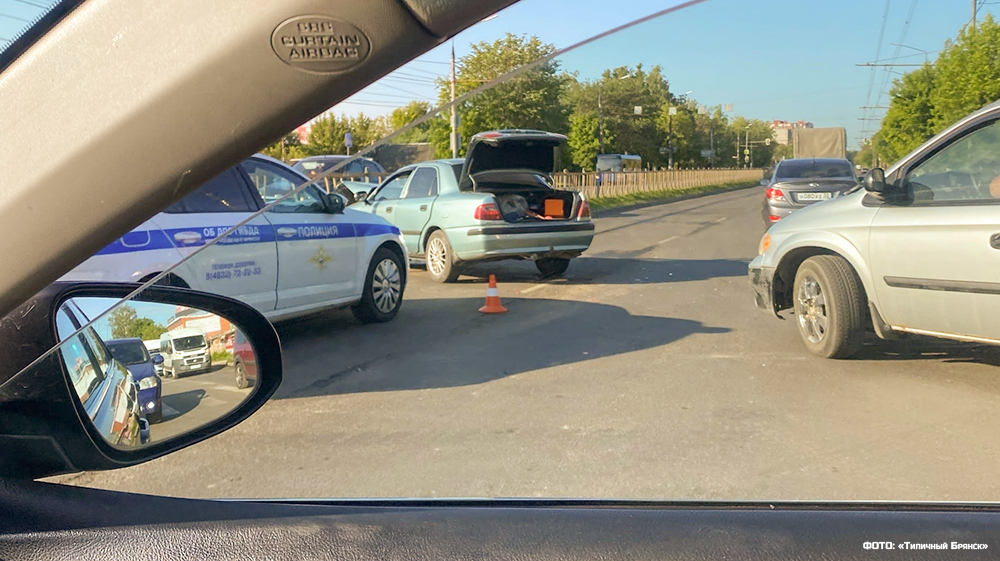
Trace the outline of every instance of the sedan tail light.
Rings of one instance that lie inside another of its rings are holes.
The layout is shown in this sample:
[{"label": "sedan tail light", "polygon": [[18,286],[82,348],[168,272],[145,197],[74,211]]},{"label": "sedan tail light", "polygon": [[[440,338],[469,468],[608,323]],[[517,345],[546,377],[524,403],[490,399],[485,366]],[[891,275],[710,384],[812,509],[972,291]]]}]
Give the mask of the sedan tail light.
[{"label": "sedan tail light", "polygon": [[577,214],[577,219],[582,219],[587,218],[588,220],[591,216],[591,213],[588,202],[586,200],[582,200]]},{"label": "sedan tail light", "polygon": [[478,206],[475,210],[474,217],[477,220],[502,220],[503,218],[496,205],[492,203],[487,203]]},{"label": "sedan tail light", "polygon": [[778,189],[769,186],[766,190],[766,195],[767,199],[777,201],[784,201],[786,200],[782,191]]}]

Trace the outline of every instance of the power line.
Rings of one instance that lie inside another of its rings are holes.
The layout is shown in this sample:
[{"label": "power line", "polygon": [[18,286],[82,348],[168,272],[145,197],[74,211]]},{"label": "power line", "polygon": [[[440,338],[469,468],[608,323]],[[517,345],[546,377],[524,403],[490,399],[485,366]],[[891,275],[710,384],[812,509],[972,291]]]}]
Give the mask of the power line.
[{"label": "power line", "polygon": [[34,7],[42,9],[49,9],[52,7],[41,4],[35,3],[27,0],[12,0],[16,2]]},{"label": "power line", "polygon": [[[898,58],[901,47],[905,42],[909,26],[912,20],[918,0],[912,0],[912,1],[901,31],[900,38],[896,43],[896,47],[893,56]],[[886,89],[891,79],[890,73],[885,70],[879,93],[876,100],[876,105],[878,105],[881,100],[883,94],[887,93]]]},{"label": "power line", "polygon": [[[874,60],[879,60],[881,53],[881,49],[884,38],[884,34],[886,27],[891,0],[886,0],[884,6],[883,17],[877,43],[876,52]],[[867,106],[871,105],[871,97],[877,72],[875,68],[872,68],[870,75],[868,88],[865,105]],[[863,110],[863,117],[868,117],[868,110]]]}]

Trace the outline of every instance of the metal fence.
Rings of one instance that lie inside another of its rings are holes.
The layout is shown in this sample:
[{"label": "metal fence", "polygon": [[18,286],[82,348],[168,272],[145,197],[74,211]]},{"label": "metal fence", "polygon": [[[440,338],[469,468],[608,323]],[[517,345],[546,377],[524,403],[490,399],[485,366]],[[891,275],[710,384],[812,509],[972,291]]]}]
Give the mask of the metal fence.
[{"label": "metal fence", "polygon": [[741,182],[751,183],[759,181],[763,176],[763,169],[698,169],[694,170],[615,172],[553,173],[554,185],[557,189],[580,191],[590,198],[627,195],[633,193],[687,188]]}]

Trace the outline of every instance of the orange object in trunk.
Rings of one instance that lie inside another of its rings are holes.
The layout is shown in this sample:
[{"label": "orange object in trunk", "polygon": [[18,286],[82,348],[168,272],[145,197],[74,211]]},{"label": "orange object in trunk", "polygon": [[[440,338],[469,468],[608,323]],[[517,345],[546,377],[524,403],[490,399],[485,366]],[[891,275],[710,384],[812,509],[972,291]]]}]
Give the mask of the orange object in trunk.
[{"label": "orange object in trunk", "polygon": [[544,204],[544,214],[549,217],[556,218],[565,218],[565,202],[561,199],[545,199]]}]

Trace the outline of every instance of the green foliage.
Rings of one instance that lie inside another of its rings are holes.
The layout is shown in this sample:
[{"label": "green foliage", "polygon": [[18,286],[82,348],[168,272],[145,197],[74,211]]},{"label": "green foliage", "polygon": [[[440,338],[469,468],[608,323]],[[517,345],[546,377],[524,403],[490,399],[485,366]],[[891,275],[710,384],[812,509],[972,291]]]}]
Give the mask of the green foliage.
[{"label": "green foliage", "polygon": [[111,335],[113,339],[138,337],[143,340],[149,340],[158,339],[162,333],[166,332],[166,328],[149,318],[139,318],[134,308],[126,304],[123,304],[114,309],[109,316],[109,324],[111,328]]},{"label": "green foliage", "polygon": [[[784,159],[788,159],[793,158],[794,150],[792,143],[790,143],[783,145],[776,145],[773,151],[773,162],[779,162]],[[849,160],[850,159],[850,152],[849,155]]]},{"label": "green foliage", "polygon": [[875,157],[884,164],[903,156],[931,137],[970,113],[1000,98],[1000,59],[996,54],[1000,49],[1000,25],[989,14],[974,27],[964,27],[954,41],[947,41],[934,64],[927,64],[894,81],[890,94],[890,105],[879,131],[858,154],[856,162],[864,167],[876,166]]},{"label": "green foliage", "polygon": [[294,158],[301,157],[301,144],[299,138],[298,131],[293,130],[282,137],[282,138],[262,149],[261,153],[274,158],[284,161]]},{"label": "green foliage", "polygon": [[[598,117],[591,113],[573,113],[569,118],[570,126],[568,137],[568,143],[570,150],[570,160],[576,169],[587,171],[595,170],[596,157],[599,152]],[[612,144],[615,139],[606,128],[604,135],[606,146]]]},{"label": "green foliage", "polygon": [[312,122],[308,144],[302,146],[303,155],[347,154],[345,136],[348,131],[352,134],[353,141],[352,154],[357,152],[371,145],[385,137],[392,130],[388,117],[371,118],[361,113],[353,117],[338,116],[329,113]]},{"label": "green foliage", "polygon": [[902,156],[934,135],[932,95],[935,85],[935,68],[928,63],[919,69],[909,73],[895,82],[890,92],[890,107],[883,120],[881,138],[884,143],[885,149],[880,156],[890,162]]},{"label": "green foliage", "polygon": [[[429,103],[425,101],[418,101],[414,100],[404,107],[393,110],[389,117],[389,125],[392,132],[398,131],[428,113],[431,108]],[[428,142],[430,125],[428,122],[424,122],[410,130],[403,133],[395,139],[396,144]]]},{"label": "green foliage", "polygon": [[[462,147],[459,154],[464,156],[464,149],[472,135],[487,130],[507,128],[527,128],[566,133],[568,126],[568,113],[561,99],[568,78],[559,72],[559,63],[549,61],[489,89],[461,104],[458,108],[460,118],[459,131]],[[544,44],[535,35],[529,38],[508,33],[505,37],[490,43],[484,41],[472,45],[470,54],[459,59],[456,70],[456,97],[466,93],[506,73],[554,52],[554,45]],[[450,125],[443,136],[432,125],[429,130],[429,140],[434,143],[438,154],[451,155],[448,133]],[[442,102],[450,101],[450,84],[441,81],[439,96]],[[448,115],[441,116],[448,124]]]},{"label": "green foliage", "polygon": [[233,358],[233,354],[228,351],[217,351],[212,353],[212,363],[225,363],[231,361]]}]

